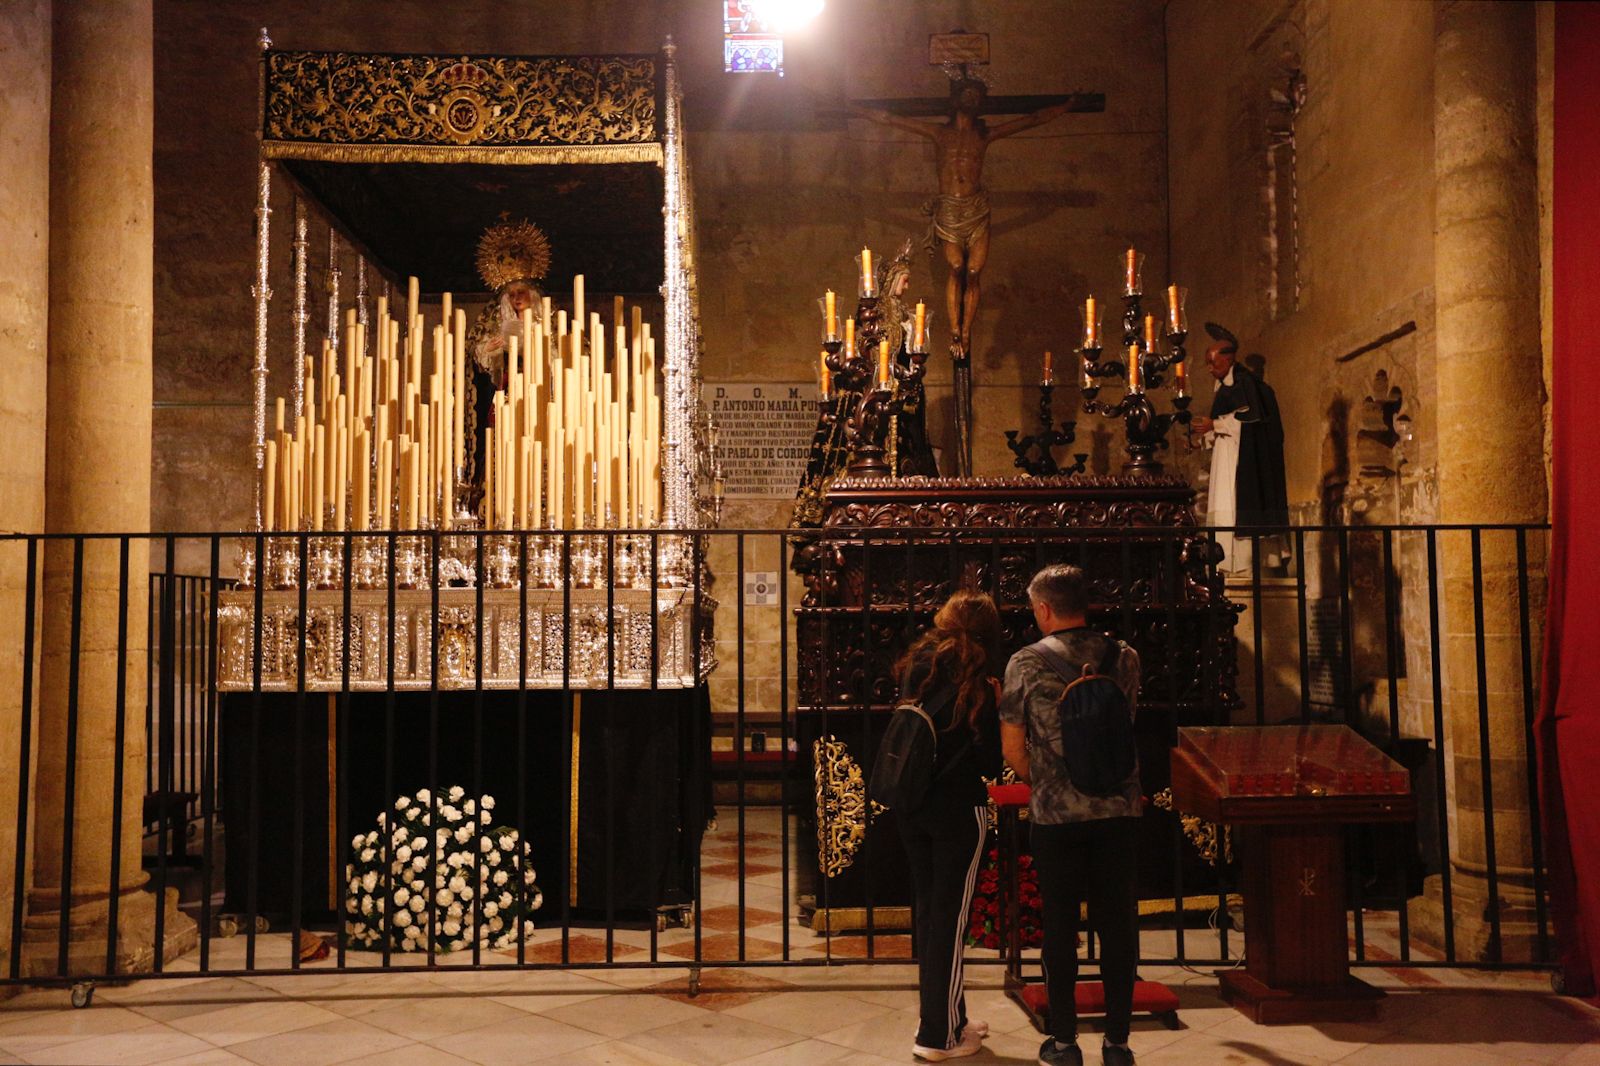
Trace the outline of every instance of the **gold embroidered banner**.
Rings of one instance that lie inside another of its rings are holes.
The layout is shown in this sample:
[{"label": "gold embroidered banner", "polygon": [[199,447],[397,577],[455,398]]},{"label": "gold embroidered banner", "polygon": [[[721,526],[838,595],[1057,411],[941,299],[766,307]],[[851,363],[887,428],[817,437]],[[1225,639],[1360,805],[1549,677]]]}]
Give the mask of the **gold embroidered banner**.
[{"label": "gold embroidered banner", "polygon": [[647,144],[658,140],[658,62],[651,56],[468,57],[272,51],[265,55],[264,141],[337,145],[513,148],[539,146],[614,146]]}]

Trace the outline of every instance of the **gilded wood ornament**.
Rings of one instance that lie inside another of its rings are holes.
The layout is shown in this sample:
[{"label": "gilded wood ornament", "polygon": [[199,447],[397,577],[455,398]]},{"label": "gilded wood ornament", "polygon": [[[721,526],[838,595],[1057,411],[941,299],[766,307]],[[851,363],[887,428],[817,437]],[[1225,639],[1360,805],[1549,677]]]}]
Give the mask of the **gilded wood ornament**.
[{"label": "gilded wood ornament", "polygon": [[324,145],[486,147],[641,145],[658,141],[658,62],[655,56],[485,57],[363,54],[334,52],[275,51],[267,53],[263,137],[266,142],[309,142]]},{"label": "gilded wood ornament", "polygon": [[864,840],[870,811],[873,817],[887,809],[867,797],[863,769],[850,754],[845,743],[832,736],[823,736],[813,743],[813,755],[817,810],[817,837],[819,869],[828,877],[835,877],[851,865]]},{"label": "gilded wood ornament", "polygon": [[1184,813],[1176,808],[1170,787],[1160,790],[1151,797],[1152,803],[1158,808],[1174,812],[1178,816],[1183,834],[1205,862],[1212,866],[1217,865],[1219,829],[1221,837],[1223,858],[1226,863],[1233,863],[1232,833],[1229,828],[1191,814]]}]

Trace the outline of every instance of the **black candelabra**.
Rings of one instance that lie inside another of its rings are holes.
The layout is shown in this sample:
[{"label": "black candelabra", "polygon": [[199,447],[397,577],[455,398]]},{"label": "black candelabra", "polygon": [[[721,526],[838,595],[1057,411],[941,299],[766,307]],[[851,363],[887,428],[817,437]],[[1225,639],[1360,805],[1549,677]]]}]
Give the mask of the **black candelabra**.
[{"label": "black candelabra", "polygon": [[833,388],[822,404],[821,417],[830,428],[830,435],[840,432],[849,457],[847,472],[852,477],[887,477],[893,475],[886,446],[891,419],[902,411],[914,385],[923,377],[927,357],[925,337],[908,341],[909,363],[903,365],[893,357],[874,360],[873,353],[879,352],[884,333],[879,299],[876,294],[859,297],[853,328],[842,338],[829,331],[822,345]]},{"label": "black candelabra", "polygon": [[[1166,353],[1160,351],[1155,317],[1142,313],[1141,256],[1131,248],[1127,251],[1121,358],[1102,359],[1100,324],[1093,297],[1084,304],[1084,343],[1080,348],[1083,407],[1086,412],[1124,420],[1127,458],[1122,472],[1134,475],[1154,475],[1163,472],[1155,453],[1168,447],[1167,435],[1174,424],[1188,425],[1190,418],[1184,343],[1187,333],[1185,290],[1177,286],[1169,286],[1165,324]],[[1165,386],[1169,369],[1176,389],[1170,412],[1158,411],[1149,392]],[[1124,395],[1116,402],[1099,402],[1099,378],[1122,382]]]},{"label": "black candelabra", "polygon": [[1052,380],[1040,383],[1039,428],[1035,433],[1019,436],[1020,430],[1005,430],[1008,447],[1015,457],[1014,465],[1035,477],[1082,473],[1086,469],[1087,453],[1074,453],[1072,465],[1063,467],[1054,459],[1053,450],[1075,442],[1075,420],[1063,420],[1056,429],[1053,413],[1053,395],[1055,386]]}]

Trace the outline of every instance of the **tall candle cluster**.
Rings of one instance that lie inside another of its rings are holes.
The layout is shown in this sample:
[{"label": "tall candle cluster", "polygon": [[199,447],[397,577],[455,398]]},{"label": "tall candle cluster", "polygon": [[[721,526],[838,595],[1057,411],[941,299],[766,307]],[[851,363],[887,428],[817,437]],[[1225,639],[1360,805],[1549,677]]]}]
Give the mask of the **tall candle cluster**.
[{"label": "tall candle cluster", "polygon": [[[380,297],[371,333],[347,311],[342,354],[325,342],[320,358],[307,357],[302,368],[306,414],[287,426],[283,398],[277,399],[275,432],[266,444],[263,525],[268,530],[452,529],[461,517],[456,509],[468,440],[466,430],[468,356],[465,313],[444,294],[441,321],[430,326],[418,307],[418,283],[410,279],[403,329]],[[656,382],[656,343],[637,306],[629,317],[620,297],[615,298],[609,334],[598,312],[585,312],[582,276],[576,278],[572,312],[553,309],[549,298],[523,311],[519,327],[509,338],[485,436],[481,497],[475,518],[491,529],[637,527],[654,525],[660,520],[660,405]]]},{"label": "tall candle cluster", "polygon": [[[1142,315],[1142,344],[1136,323],[1126,327],[1123,340],[1126,350],[1126,387],[1130,393],[1142,392],[1146,385],[1145,356],[1157,354],[1161,335],[1175,342],[1175,357],[1171,364],[1178,398],[1188,397],[1188,381],[1181,345],[1188,331],[1187,288],[1173,284],[1167,286],[1164,296],[1164,323],[1154,314]],[[1095,388],[1091,368],[1104,344],[1102,326],[1103,308],[1091,293],[1080,308],[1083,327],[1080,354],[1081,386],[1086,389]],[[1130,308],[1128,314],[1136,315],[1143,292],[1143,274],[1145,255],[1130,246],[1122,256],[1124,298]],[[1050,353],[1046,352],[1041,384],[1053,384],[1053,370]]]}]

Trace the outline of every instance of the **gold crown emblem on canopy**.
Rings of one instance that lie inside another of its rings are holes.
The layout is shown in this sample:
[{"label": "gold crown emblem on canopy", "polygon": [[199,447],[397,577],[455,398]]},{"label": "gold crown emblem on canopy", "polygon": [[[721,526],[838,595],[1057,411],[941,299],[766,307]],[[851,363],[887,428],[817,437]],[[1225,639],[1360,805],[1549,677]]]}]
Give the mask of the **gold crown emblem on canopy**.
[{"label": "gold crown emblem on canopy", "polygon": [[479,240],[476,263],[479,274],[493,290],[498,291],[516,281],[542,279],[549,268],[551,252],[548,237],[536,226],[524,220],[519,222],[504,221],[487,229]]}]

